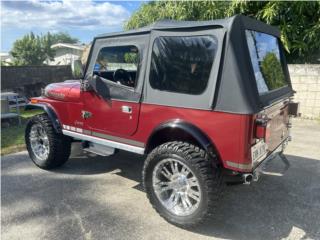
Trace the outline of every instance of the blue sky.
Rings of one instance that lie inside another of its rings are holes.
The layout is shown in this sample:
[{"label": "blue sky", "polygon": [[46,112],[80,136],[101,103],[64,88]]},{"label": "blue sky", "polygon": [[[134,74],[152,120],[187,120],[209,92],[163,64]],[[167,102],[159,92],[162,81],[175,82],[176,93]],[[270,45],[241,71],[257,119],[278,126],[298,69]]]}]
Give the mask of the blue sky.
[{"label": "blue sky", "polygon": [[108,32],[121,31],[124,23],[130,16],[144,2],[140,1],[102,1],[84,0],[80,1],[68,0],[58,0],[42,1],[38,0],[22,1],[11,0],[11,1],[1,0],[1,52],[6,52],[10,50],[15,40],[32,31],[37,34],[49,32],[60,32],[58,31],[68,32],[71,36],[76,37],[82,42],[89,43],[93,37],[99,34]]}]

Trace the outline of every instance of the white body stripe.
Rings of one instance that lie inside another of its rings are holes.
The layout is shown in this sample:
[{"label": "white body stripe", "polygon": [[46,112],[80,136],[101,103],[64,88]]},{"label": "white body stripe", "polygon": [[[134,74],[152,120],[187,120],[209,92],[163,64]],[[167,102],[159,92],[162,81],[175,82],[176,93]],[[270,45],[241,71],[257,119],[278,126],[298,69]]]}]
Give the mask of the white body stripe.
[{"label": "white body stripe", "polygon": [[66,130],[62,130],[64,135],[66,135],[78,139],[87,141],[92,142],[106,146],[118,149],[120,149],[136,153],[140,154],[144,154],[145,149],[144,148],[130,145],[109,140],[96,137],[79,133],[72,131]]}]

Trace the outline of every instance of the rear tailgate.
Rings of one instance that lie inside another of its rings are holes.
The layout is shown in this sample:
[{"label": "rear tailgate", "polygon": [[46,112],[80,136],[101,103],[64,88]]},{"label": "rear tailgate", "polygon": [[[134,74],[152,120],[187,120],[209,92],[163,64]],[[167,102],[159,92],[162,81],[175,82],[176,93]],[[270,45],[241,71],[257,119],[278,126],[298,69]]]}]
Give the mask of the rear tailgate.
[{"label": "rear tailgate", "polygon": [[267,136],[265,140],[267,145],[268,151],[269,152],[271,152],[275,150],[289,135],[288,125],[289,123],[289,116],[288,111],[289,101],[283,101],[279,103],[267,108],[263,111],[263,114],[268,118],[267,131]]},{"label": "rear tailgate", "polygon": [[[289,137],[289,111],[289,100],[283,100],[283,101],[274,105],[268,107],[264,109],[264,110],[257,114],[256,119],[256,140],[255,144],[251,148],[251,157],[254,168],[255,167],[277,148],[281,143]],[[257,134],[257,133],[261,122],[263,122],[263,135]]]}]

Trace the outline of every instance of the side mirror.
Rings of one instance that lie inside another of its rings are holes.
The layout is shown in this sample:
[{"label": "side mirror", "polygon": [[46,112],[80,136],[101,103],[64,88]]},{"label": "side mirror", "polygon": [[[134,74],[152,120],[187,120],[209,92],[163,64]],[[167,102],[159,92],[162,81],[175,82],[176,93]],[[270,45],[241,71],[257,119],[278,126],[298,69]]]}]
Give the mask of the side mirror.
[{"label": "side mirror", "polygon": [[111,99],[110,94],[110,89],[109,89],[107,84],[103,79],[96,75],[94,75],[92,79],[90,81],[90,85],[95,92],[102,97],[107,100],[109,100]]},{"label": "side mirror", "polygon": [[79,79],[77,78],[82,78],[83,76],[83,67],[81,61],[82,60],[74,60],[73,62],[72,60],[71,66],[72,74],[74,78]]}]

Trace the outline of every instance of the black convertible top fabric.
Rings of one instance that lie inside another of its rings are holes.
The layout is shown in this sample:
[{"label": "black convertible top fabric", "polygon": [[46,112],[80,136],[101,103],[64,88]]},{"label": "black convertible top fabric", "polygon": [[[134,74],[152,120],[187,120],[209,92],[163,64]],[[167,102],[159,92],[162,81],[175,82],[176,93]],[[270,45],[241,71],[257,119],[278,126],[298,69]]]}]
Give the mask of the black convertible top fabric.
[{"label": "black convertible top fabric", "polygon": [[[181,31],[185,32],[199,30],[205,30],[217,28],[225,30],[225,34],[223,44],[220,44],[222,51],[216,86],[214,90],[214,99],[212,104],[212,108],[217,111],[245,114],[250,114],[259,112],[266,106],[284,97],[292,96],[293,92],[289,75],[282,48],[280,45],[280,52],[284,67],[284,71],[288,86],[269,93],[263,97],[259,96],[252,66],[245,34],[245,30],[253,30],[272,35],[278,38],[280,37],[280,32],[277,28],[242,15],[237,15],[230,18],[208,21],[176,21],[170,20],[160,21],[146,27],[128,31],[98,35],[94,40],[92,48],[96,48],[95,43],[98,40],[111,38],[116,41],[118,37],[120,39],[135,35],[147,35],[154,30],[166,32],[175,32],[178,36]],[[147,38],[142,38],[142,41],[146,41]],[[147,63],[150,66],[150,58]],[[145,82],[144,84],[150,84]]]},{"label": "black convertible top fabric", "polygon": [[152,30],[166,30],[183,29],[204,27],[209,27],[216,26],[217,28],[228,27],[234,18],[234,17],[230,18],[217,20],[205,21],[182,21],[168,20],[164,20],[158,21],[150,25],[145,27],[127,31],[110,33],[98,35],[96,38],[102,38],[120,36],[129,35],[142,34],[150,32]]}]

